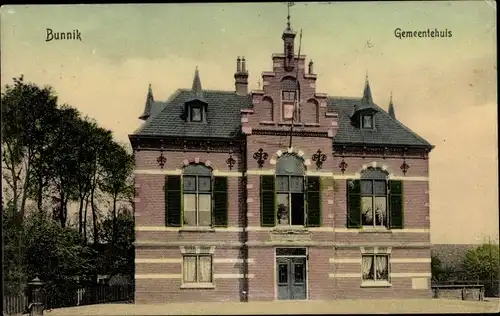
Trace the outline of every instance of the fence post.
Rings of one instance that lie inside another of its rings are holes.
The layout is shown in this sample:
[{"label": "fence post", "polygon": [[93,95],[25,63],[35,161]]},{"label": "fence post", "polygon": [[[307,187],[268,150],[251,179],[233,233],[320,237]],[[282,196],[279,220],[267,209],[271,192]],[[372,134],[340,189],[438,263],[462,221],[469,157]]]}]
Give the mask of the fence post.
[{"label": "fence post", "polygon": [[45,283],[41,281],[38,277],[37,277],[27,284],[30,286],[32,293],[32,302],[29,302],[29,306],[28,308],[30,312],[30,316],[43,316],[44,306],[42,294],[42,288]]}]

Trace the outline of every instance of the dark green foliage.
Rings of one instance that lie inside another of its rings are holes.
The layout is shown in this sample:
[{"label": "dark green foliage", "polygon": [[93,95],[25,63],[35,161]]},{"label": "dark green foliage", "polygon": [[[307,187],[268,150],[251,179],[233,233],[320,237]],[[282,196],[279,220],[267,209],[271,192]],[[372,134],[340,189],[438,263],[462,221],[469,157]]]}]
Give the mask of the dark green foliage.
[{"label": "dark green foliage", "polygon": [[[110,131],[100,127],[93,121],[84,117],[75,109],[67,105],[58,105],[56,93],[49,87],[42,88],[33,83],[26,83],[22,76],[14,79],[14,84],[5,86],[1,98],[2,122],[2,158],[3,178],[5,185],[2,203],[4,258],[2,265],[6,294],[20,294],[29,280],[38,277],[46,283],[45,290],[52,297],[69,302],[73,297],[75,288],[95,280],[97,274],[126,275],[133,279],[134,271],[133,187],[132,182],[133,156],[121,145],[114,140]],[[76,221],[68,217],[68,208],[75,203],[79,212]],[[87,216],[87,210],[91,211],[91,217]]]}]

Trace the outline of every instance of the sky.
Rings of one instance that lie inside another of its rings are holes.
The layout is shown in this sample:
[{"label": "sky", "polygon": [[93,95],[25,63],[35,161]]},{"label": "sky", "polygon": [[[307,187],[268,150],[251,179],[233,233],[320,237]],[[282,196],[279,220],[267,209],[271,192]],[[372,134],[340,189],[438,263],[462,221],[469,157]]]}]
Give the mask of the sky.
[{"label": "sky", "polygon": [[[436,146],[430,155],[431,243],[478,243],[489,236],[498,240],[499,214],[498,194],[496,16],[496,3],[489,1],[429,2],[407,2],[297,3],[291,9],[291,22],[294,29],[303,31],[301,54],[314,61],[314,70],[318,74],[317,91],[339,96],[361,96],[365,77],[368,72],[374,101],[386,109],[392,91],[397,119]],[[152,85],[155,100],[165,100],[178,88],[190,88],[195,69],[198,65],[204,89],[233,90],[237,56],[245,56],[249,73],[249,89],[256,89],[261,72],[272,70],[271,54],[282,52],[281,35],[286,25],[287,9],[285,3],[231,3],[225,4],[200,3],[196,4],[114,5],[2,6],[1,11],[1,86],[12,82],[12,78],[24,74],[25,80],[54,87],[61,103],[69,104],[112,131],[118,141],[128,145],[128,135],[140,126],[139,116],[144,108],[148,84]],[[397,38],[394,30],[398,28],[410,31],[433,29],[452,31],[452,36],[444,38]],[[70,32],[79,30],[82,41],[46,41],[47,28],[57,31]]]}]

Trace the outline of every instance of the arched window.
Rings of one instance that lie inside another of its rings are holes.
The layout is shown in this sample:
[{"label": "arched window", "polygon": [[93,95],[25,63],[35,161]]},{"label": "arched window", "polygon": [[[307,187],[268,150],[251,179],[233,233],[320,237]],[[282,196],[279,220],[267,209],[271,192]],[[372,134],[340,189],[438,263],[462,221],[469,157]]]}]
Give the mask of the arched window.
[{"label": "arched window", "polygon": [[265,120],[269,121],[273,121],[274,117],[273,119],[274,106],[273,101],[270,97],[267,96],[263,98],[262,105],[262,116],[264,119]]},{"label": "arched window", "polygon": [[319,106],[318,102],[314,99],[309,99],[306,104],[306,107],[304,111],[303,116],[307,117],[302,119],[307,123],[319,123]]},{"label": "arched window", "polygon": [[299,107],[295,108],[296,94],[299,88],[299,84],[295,78],[288,76],[283,78],[281,82],[281,88],[282,118],[280,118],[284,121],[291,120],[293,116],[295,122],[300,122],[300,113],[298,108]]},{"label": "arched window", "polygon": [[305,192],[304,179],[305,167],[302,159],[292,154],[287,154],[278,159],[276,167],[276,189],[277,211],[277,225],[305,225],[305,211],[304,204],[305,198],[304,194]]},{"label": "arched window", "polygon": [[388,218],[388,182],[387,173],[380,169],[376,168],[368,168],[361,175],[361,225],[364,227],[388,227],[389,223]]},{"label": "arched window", "polygon": [[203,164],[192,164],[185,167],[183,171],[183,186],[182,190],[183,194],[183,220],[184,226],[212,226],[212,170]]}]

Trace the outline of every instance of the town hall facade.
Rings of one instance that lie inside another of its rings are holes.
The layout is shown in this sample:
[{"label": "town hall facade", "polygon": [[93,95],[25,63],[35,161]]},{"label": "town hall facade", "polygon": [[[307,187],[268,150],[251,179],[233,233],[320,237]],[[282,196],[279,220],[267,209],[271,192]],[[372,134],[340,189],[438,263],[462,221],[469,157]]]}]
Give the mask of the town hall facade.
[{"label": "town hall facade", "polygon": [[282,35],[283,52],[272,55],[273,70],[262,72],[261,90],[248,91],[248,74],[245,57],[236,59],[235,90],[225,91],[203,90],[200,72],[196,68],[191,89],[178,89],[165,103],[155,100],[150,86],[141,120],[145,122],[130,138],[135,158],[135,213],[136,249],[135,264],[136,304],[152,303],[208,301],[322,300],[348,298],[414,298],[431,296],[430,282],[429,153],[434,147],[396,119],[392,97],[387,111],[375,104],[367,77],[361,97],[336,97],[317,90],[313,63],[297,53],[296,35],[289,23]]}]

